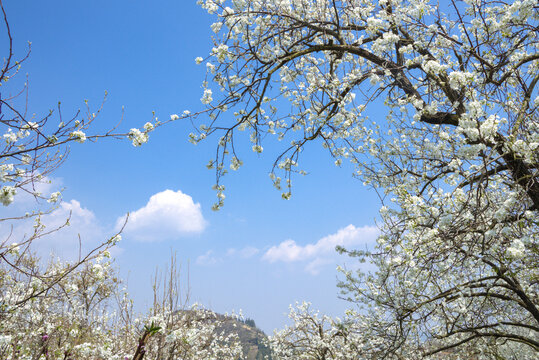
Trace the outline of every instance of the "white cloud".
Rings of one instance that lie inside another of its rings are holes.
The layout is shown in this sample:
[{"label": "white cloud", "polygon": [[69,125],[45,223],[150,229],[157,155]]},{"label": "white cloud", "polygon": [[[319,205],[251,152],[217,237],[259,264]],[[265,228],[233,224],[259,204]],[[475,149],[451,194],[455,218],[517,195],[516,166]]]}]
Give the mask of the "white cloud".
[{"label": "white cloud", "polygon": [[[37,252],[42,258],[46,259],[51,253],[65,260],[73,260],[79,257],[79,252],[83,256],[89,251],[93,249],[109,239],[113,234],[106,232],[100,224],[94,213],[88,209],[81,206],[80,202],[76,200],[72,200],[68,202],[62,201],[52,212],[41,217],[41,223],[45,225],[44,233],[51,233],[36,239],[32,242],[32,250]],[[9,224],[2,224],[0,231],[5,232],[5,226],[9,226],[13,225],[13,231],[9,240],[11,242],[16,242],[20,243],[29,238],[33,233],[34,218],[14,221]]]},{"label": "white cloud", "polygon": [[335,246],[350,247],[368,243],[374,241],[379,234],[378,228],[374,226],[355,227],[354,225],[348,225],[335,233],[322,238],[315,243],[311,243],[303,246],[290,239],[282,242],[276,246],[272,246],[263,256],[263,260],[273,263],[278,261],[291,263],[308,261],[309,263],[305,269],[312,274],[318,273],[320,266],[330,263],[335,255]]},{"label": "white cloud", "polygon": [[85,228],[96,223],[96,218],[94,213],[86,208],[82,207],[79,201],[75,200],[71,200],[70,202],[66,202],[62,201],[57,209],[56,209],[50,214],[44,216],[42,221],[49,227],[55,227],[63,225],[69,218],[69,224],[73,225],[81,226]]},{"label": "white cloud", "polygon": [[[203,232],[207,224],[202,214],[200,204],[193,201],[192,197],[179,191],[166,190],[151,196],[147,204],[143,207],[130,213],[128,221],[123,233],[124,237],[144,241],[154,241],[168,239],[176,239],[181,236]],[[125,216],[118,219],[116,225],[118,231],[124,223]]]},{"label": "white cloud", "polygon": [[[108,234],[99,222],[94,213],[90,210],[81,206],[80,202],[76,200],[72,200],[68,202],[61,202],[58,208],[50,214],[43,217],[42,222],[50,229],[60,228],[69,220],[69,225],[62,228],[47,238],[43,245],[50,246],[54,253],[66,257],[71,258],[81,250],[82,254],[107,241],[112,234]],[[79,247],[79,239],[80,241],[80,250]]]}]

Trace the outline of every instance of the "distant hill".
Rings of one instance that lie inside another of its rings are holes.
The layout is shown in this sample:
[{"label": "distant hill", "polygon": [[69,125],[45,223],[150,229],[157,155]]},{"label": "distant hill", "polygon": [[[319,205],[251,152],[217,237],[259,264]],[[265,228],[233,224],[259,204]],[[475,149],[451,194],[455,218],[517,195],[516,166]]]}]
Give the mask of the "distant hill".
[{"label": "distant hill", "polygon": [[[224,332],[224,335],[236,334],[238,337],[243,350],[243,360],[272,360],[270,348],[265,343],[267,339],[267,335],[261,330],[257,328],[254,320],[250,319],[245,319],[245,320],[234,317],[211,312],[211,316],[205,318],[206,321],[219,321],[223,324],[215,329],[217,333]],[[191,310],[180,310],[177,312],[192,314]]]},{"label": "distant hill", "polygon": [[238,335],[242,347],[245,360],[264,360],[266,359],[271,360],[271,356],[270,349],[265,344],[265,340],[267,339],[267,335],[261,330],[257,328],[254,320],[250,319],[242,320],[218,314],[218,318],[224,322],[224,325],[217,329],[221,330],[228,334],[234,333]]}]

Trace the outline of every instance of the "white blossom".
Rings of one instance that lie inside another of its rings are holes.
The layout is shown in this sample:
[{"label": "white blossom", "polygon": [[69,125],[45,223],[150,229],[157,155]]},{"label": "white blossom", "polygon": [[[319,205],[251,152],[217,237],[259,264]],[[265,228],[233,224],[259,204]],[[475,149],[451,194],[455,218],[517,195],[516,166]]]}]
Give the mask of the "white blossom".
[{"label": "white blossom", "polygon": [[213,90],[205,88],[207,89],[204,89],[203,97],[201,98],[201,102],[204,104],[208,104],[212,102],[213,100],[212,95],[212,91]]},{"label": "white blossom", "polygon": [[141,132],[139,129],[133,128],[129,131],[128,137],[132,142],[133,146],[137,147],[140,146],[148,141],[148,134],[144,132]]},{"label": "white blossom", "polygon": [[14,187],[10,186],[3,186],[0,190],[0,201],[4,206],[8,206],[9,205],[13,202],[15,194],[16,194],[16,190]]},{"label": "white blossom", "polygon": [[70,137],[74,138],[77,142],[82,143],[84,143],[86,139],[86,135],[83,131],[79,130],[78,130],[70,133]]}]

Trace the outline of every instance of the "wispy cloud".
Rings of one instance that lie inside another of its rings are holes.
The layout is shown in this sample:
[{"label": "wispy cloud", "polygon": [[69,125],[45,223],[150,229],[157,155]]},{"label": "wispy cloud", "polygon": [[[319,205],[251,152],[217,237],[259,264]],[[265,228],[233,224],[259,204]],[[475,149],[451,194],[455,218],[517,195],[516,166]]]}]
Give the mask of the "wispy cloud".
[{"label": "wispy cloud", "polygon": [[224,254],[217,255],[213,250],[209,250],[202,255],[198,256],[196,260],[196,264],[205,266],[209,266],[217,264],[227,260],[228,259],[236,259],[240,258],[243,259],[247,259],[251,258],[260,252],[260,250],[254,247],[250,246],[245,247],[240,249],[233,248],[229,248]]},{"label": "wispy cloud", "polygon": [[[154,241],[171,239],[175,239],[190,234],[194,234],[202,232],[206,228],[207,223],[202,214],[200,204],[193,201],[192,197],[179,191],[166,190],[151,196],[147,204],[143,207],[130,213],[128,221],[123,234],[128,238],[143,241]],[[120,229],[125,221],[125,216],[118,219],[116,225],[116,229]]]},{"label": "wispy cloud", "polygon": [[245,259],[250,258],[259,253],[261,251],[260,250],[256,248],[251,246],[248,246],[241,249],[237,249],[233,248],[228,249],[226,255],[229,256],[238,256]]},{"label": "wispy cloud", "polygon": [[209,266],[214,265],[222,261],[222,259],[218,257],[214,256],[213,250],[208,250],[205,254],[198,256],[196,260],[196,264],[205,266]]},{"label": "wispy cloud", "polygon": [[374,241],[379,234],[378,228],[374,226],[355,227],[354,225],[348,225],[335,233],[324,237],[314,243],[310,243],[305,245],[298,245],[295,241],[290,239],[282,242],[278,245],[272,247],[266,251],[262,258],[270,263],[281,262],[308,262],[305,269],[309,272],[314,274],[318,273],[320,267],[328,263],[332,263],[335,256],[335,246],[350,247],[368,243]]}]

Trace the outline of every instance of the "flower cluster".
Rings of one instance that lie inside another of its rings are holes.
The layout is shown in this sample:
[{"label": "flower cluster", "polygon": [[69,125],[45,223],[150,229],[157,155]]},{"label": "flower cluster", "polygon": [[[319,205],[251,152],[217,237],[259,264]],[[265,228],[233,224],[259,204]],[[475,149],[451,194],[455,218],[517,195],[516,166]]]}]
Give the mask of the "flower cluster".
[{"label": "flower cluster", "polygon": [[[133,146],[137,147],[140,146],[145,143],[148,142],[149,138],[149,132],[150,132],[155,129],[155,125],[149,122],[147,122],[144,126],[142,131],[136,128],[132,128],[129,132],[128,134],[128,138],[132,141]],[[174,116],[171,116],[171,120],[175,120]]]}]

